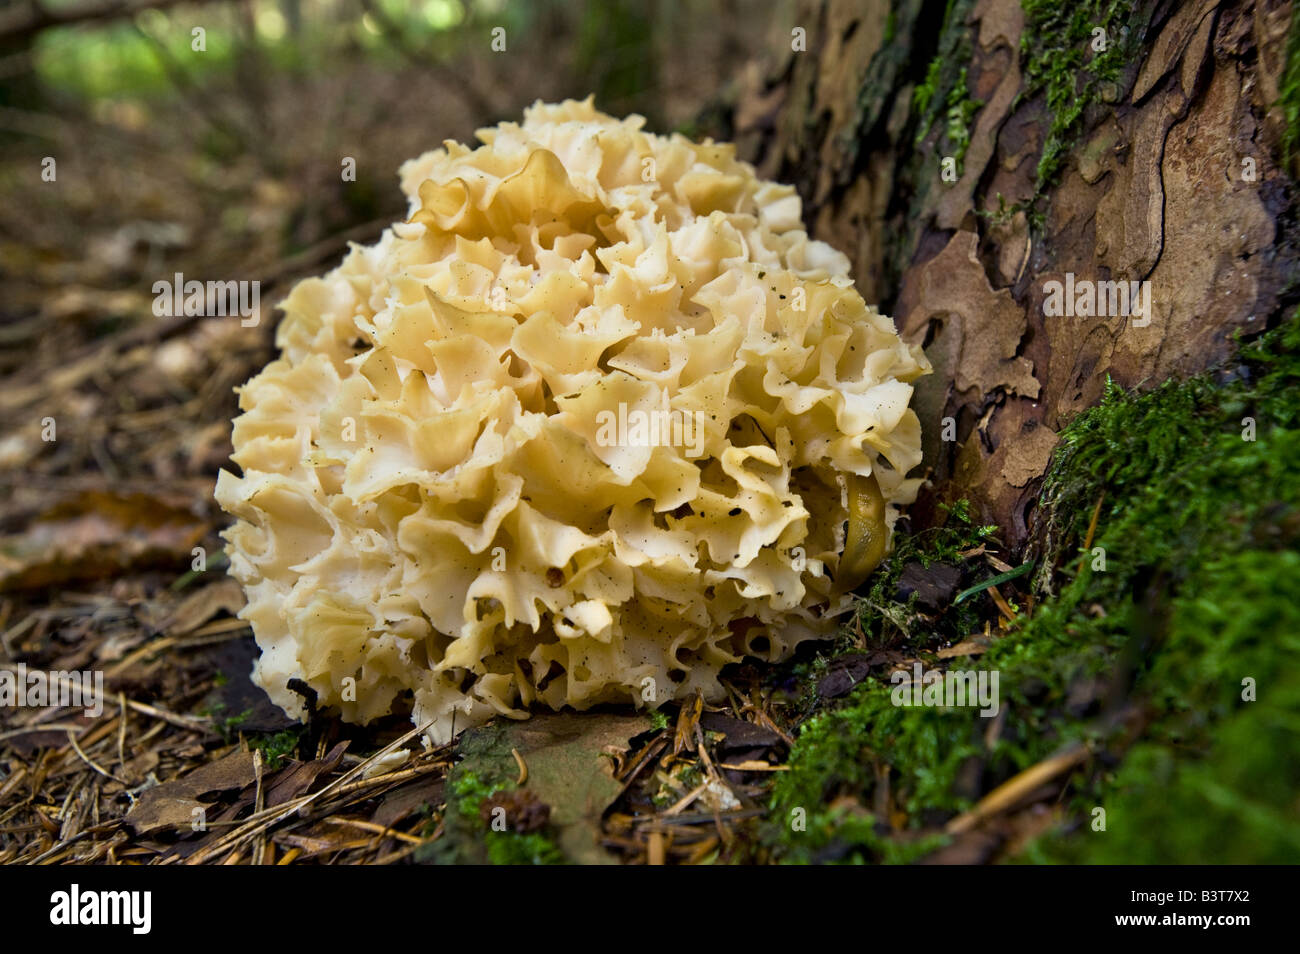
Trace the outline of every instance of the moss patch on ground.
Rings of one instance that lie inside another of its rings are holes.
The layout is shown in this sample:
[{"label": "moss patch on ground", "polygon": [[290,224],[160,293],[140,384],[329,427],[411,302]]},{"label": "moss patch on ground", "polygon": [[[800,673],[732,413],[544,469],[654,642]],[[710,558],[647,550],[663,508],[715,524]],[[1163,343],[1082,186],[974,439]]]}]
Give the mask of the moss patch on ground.
[{"label": "moss patch on ground", "polygon": [[484,818],[483,807],[486,801],[496,795],[517,790],[515,781],[497,767],[504,761],[494,757],[502,744],[502,726],[488,726],[462,745],[462,754],[479,768],[475,771],[462,762],[452,767],[447,777],[442,837],[415,854],[418,861],[439,864],[514,864],[537,865],[562,864],[565,859],[554,839],[555,831],[548,825],[539,830],[523,832],[510,827],[499,830]]},{"label": "moss patch on ground", "polygon": [[[1300,681],[1294,663],[1300,640],[1300,468],[1300,315],[1241,350],[1236,366],[1136,395],[1110,385],[1102,403],[1067,426],[1043,489],[1045,572],[1036,579],[1040,603],[976,661],[961,665],[999,673],[1002,712],[998,720],[982,719],[975,708],[895,707],[885,678],[868,678],[836,707],[806,722],[771,799],[766,839],[774,856],[785,860],[909,861],[943,843],[942,823],[1015,774],[1075,742],[1086,745],[1091,755],[1070,777],[1062,823],[1020,852],[1025,860],[1140,862],[1255,862],[1300,860]],[[1105,808],[1106,830],[1094,830],[1094,809]],[[1096,536],[1081,553],[1095,511]]]},{"label": "moss patch on ground", "polygon": [[513,789],[513,782],[498,780],[489,782],[472,771],[454,771],[448,781],[447,812],[443,819],[449,833],[456,833],[447,843],[456,846],[455,857],[442,857],[441,862],[486,862],[496,865],[543,865],[564,863],[563,854],[548,833],[493,829],[482,817],[481,810],[484,801],[496,793]]}]

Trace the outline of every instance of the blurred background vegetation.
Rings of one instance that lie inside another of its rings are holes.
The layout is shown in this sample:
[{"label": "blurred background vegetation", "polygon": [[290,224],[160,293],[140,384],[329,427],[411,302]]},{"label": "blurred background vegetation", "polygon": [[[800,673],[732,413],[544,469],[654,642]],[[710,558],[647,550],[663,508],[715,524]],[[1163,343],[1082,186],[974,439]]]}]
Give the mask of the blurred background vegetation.
[{"label": "blurred background vegetation", "polygon": [[[92,326],[77,329],[81,337],[139,316],[147,279],[184,270],[206,278],[273,278],[294,255],[333,265],[345,239],[369,240],[405,210],[395,181],[398,164],[451,138],[466,141],[482,126],[517,117],[530,102],[595,94],[598,106],[615,114],[642,113],[655,131],[698,131],[694,120],[746,68],[756,68],[770,40],[793,14],[789,0],[681,0],[243,0],[180,3],[160,0],[19,0],[0,9],[0,320],[81,318]],[[45,156],[57,160],[57,186],[40,178]],[[356,160],[356,182],[341,180],[343,157]],[[504,52],[492,49],[496,29],[504,30]]]}]

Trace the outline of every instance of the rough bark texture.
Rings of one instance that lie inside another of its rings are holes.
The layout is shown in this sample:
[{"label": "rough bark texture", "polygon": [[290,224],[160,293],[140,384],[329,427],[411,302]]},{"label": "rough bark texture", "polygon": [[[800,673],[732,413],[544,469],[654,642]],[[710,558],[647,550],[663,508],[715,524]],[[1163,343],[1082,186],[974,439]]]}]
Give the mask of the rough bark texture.
[{"label": "rough bark texture", "polygon": [[[798,185],[815,235],[850,253],[863,295],[893,313],[905,338],[924,343],[936,371],[919,386],[915,404],[922,418],[931,485],[916,509],[921,520],[938,501],[964,496],[1016,546],[1028,541],[1032,506],[1062,425],[1099,399],[1108,376],[1125,387],[1144,387],[1209,368],[1232,353],[1234,331],[1258,331],[1295,300],[1294,185],[1280,156],[1285,124],[1278,106],[1291,5],[1277,2],[1087,2],[1064,13],[1040,1],[804,0],[793,23],[807,32],[807,52],[789,51],[767,74],[744,77],[716,132],[732,137],[765,175]],[[1118,316],[1045,316],[1046,287],[1070,272],[1077,281],[1149,281],[1152,307],[1149,324]]]}]

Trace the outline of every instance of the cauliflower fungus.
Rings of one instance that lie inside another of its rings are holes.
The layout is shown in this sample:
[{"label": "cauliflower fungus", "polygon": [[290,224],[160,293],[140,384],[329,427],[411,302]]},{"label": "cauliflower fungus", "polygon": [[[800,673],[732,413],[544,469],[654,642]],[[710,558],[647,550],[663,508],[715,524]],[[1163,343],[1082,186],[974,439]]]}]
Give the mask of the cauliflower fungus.
[{"label": "cauliflower fungus", "polygon": [[529,706],[657,705],[699,693],[717,699],[719,669],[748,655],[777,661],[802,640],[830,635],[850,600],[846,594],[881,559],[898,504],[912,501],[919,481],[904,476],[920,460],[920,428],[909,403],[913,382],[929,365],[854,288],[845,256],[806,235],[794,188],[760,180],[730,145],[645,134],[641,116],[616,121],[588,101],[532,106],[523,121],[480,131],[476,150],[452,142],[401,167],[411,215],[368,247],[354,246],[338,269],[293,288],[276,339],[282,355],[241,388],[233,457],[243,476],[221,472],[216,498],[237,520],[226,533],[232,572],[248,593],[247,618],[263,651],[254,678],[290,715],[304,716],[304,693],[356,723],[400,708],[438,739],[497,714],[521,718]]}]

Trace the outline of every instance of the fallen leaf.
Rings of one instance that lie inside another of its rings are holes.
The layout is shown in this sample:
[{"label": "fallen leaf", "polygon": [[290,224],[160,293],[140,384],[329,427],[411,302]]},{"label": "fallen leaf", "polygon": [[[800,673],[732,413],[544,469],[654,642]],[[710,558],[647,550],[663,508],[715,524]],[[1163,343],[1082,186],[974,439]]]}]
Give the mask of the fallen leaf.
[{"label": "fallen leaf", "polygon": [[174,503],[145,493],[120,494],[99,490],[83,492],[58,503],[31,519],[20,532],[0,538],[0,591],[23,590],[105,577],[147,566],[189,566],[191,551],[210,529],[206,520],[195,515],[189,502],[179,500]]},{"label": "fallen leaf", "polygon": [[831,661],[829,672],[818,681],[817,692],[822,699],[837,698],[846,695],[869,675],[872,668],[883,665],[896,665],[905,658],[900,652],[889,650],[880,650],[868,654],[860,653],[846,653]]},{"label": "fallen leaf", "polygon": [[511,749],[517,750],[529,766],[525,787],[550,808],[550,823],[558,830],[557,843],[568,860],[582,864],[608,864],[615,860],[601,845],[603,813],[623,789],[612,774],[610,758],[601,754],[609,747],[625,752],[631,739],[652,729],[647,715],[628,716],[605,713],[559,713],[534,716],[523,722],[496,723],[466,731],[458,740],[457,751],[463,758],[459,769],[488,777],[516,777],[517,765]]},{"label": "fallen leaf", "polygon": [[252,752],[236,750],[216,762],[204,765],[182,778],[166,782],[146,790],[136,802],[126,816],[125,821],[138,835],[164,830],[189,831],[195,819],[194,809],[202,809],[206,814],[213,806],[200,800],[200,796],[215,792],[222,793],[241,790],[255,781],[254,758]]},{"label": "fallen leaf", "polygon": [[693,701],[683,705],[680,709],[675,727],[673,750],[673,755],[679,755],[684,751],[694,752],[696,748],[695,725],[699,721],[702,710],[702,698],[698,695]]},{"label": "fallen leaf", "polygon": [[235,616],[245,605],[244,593],[238,582],[230,578],[224,578],[192,593],[183,600],[161,626],[162,631],[172,636],[182,636],[192,632],[222,612]]},{"label": "fallen leaf", "polygon": [[308,792],[319,776],[337,769],[348,746],[349,742],[345,740],[338,743],[322,758],[305,762],[293,761],[270,776],[265,782],[265,805],[269,808],[286,803]]},{"label": "fallen leaf", "polygon": [[[770,763],[782,761],[787,745],[777,733],[763,726],[717,712],[704,712],[700,718],[700,727],[707,731],[722,736],[712,747],[715,761],[721,765],[729,782],[742,783],[745,771],[771,771]],[[745,765],[757,765],[758,769],[746,769]]]},{"label": "fallen leaf", "polygon": [[1030,481],[1043,475],[1059,440],[1058,435],[1045,426],[1038,425],[1035,421],[1033,426],[1025,426],[1016,440],[1007,443],[1007,452],[1002,463],[1001,476],[1013,487],[1023,487]]},{"label": "fallen leaf", "polygon": [[431,809],[443,802],[445,789],[445,779],[430,776],[415,779],[407,784],[396,787],[385,794],[371,819],[376,824],[385,827],[392,827],[426,805]]},{"label": "fallen leaf", "polygon": [[925,610],[936,612],[949,606],[962,580],[962,572],[959,567],[940,563],[933,564],[928,567],[916,560],[905,565],[897,583],[897,597],[905,603],[914,593],[917,597],[917,605]]},{"label": "fallen leaf", "polygon": [[967,640],[953,646],[942,649],[935,654],[937,659],[944,659],[964,657],[970,657],[982,654],[987,651],[988,647],[985,643],[974,640]]},{"label": "fallen leaf", "polygon": [[248,732],[276,732],[301,724],[289,717],[270,700],[266,692],[251,681],[251,671],[260,651],[252,637],[223,641],[207,649],[202,658],[212,671],[224,674],[225,680],[208,703],[226,718],[240,717],[238,725],[240,730]]}]

